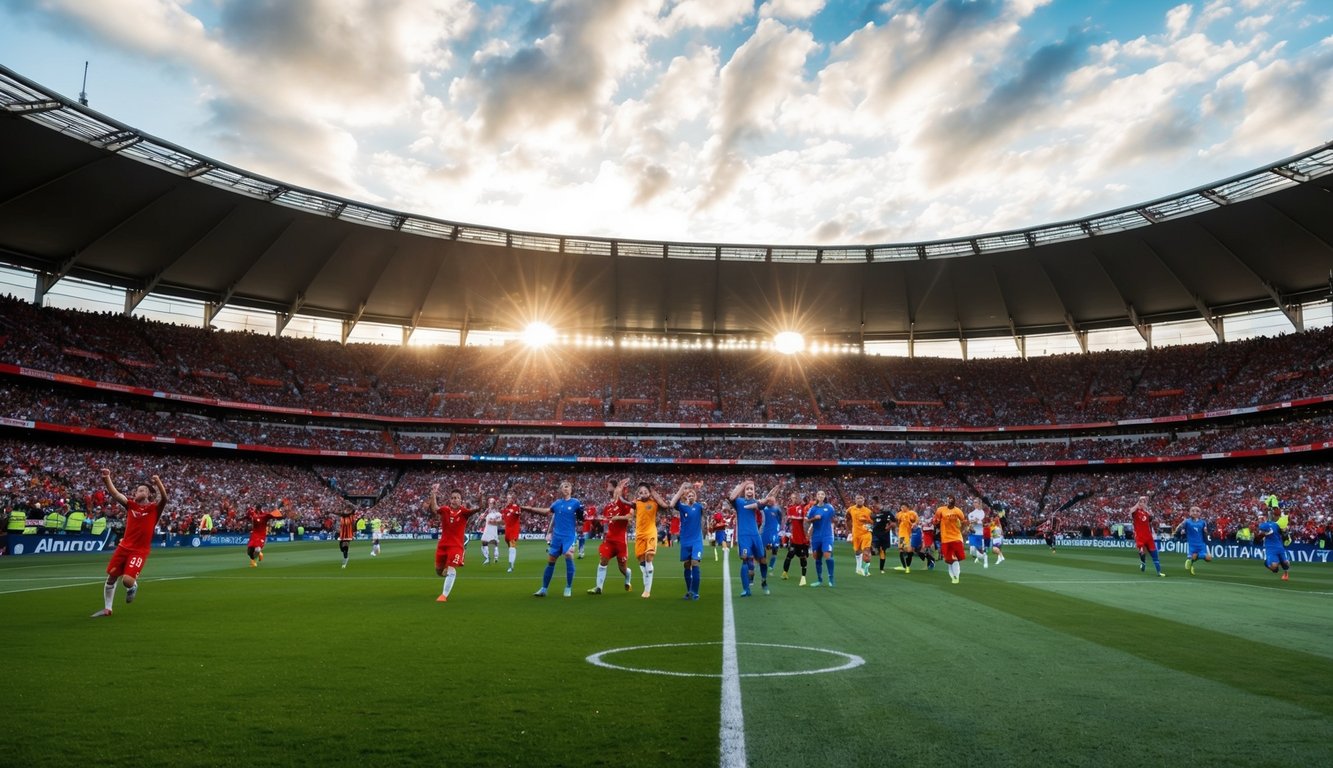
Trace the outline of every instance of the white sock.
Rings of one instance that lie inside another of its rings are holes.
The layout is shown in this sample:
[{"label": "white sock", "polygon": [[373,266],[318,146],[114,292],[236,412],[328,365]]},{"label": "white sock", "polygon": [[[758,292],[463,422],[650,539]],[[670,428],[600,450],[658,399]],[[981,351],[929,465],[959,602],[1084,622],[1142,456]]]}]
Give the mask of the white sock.
[{"label": "white sock", "polygon": [[632,584],[632,570],[626,567],[621,571],[624,577],[624,581],[627,586]]},{"label": "white sock", "polygon": [[114,602],[114,598],[116,591],[116,581],[109,584],[104,583],[104,597],[105,609],[109,611],[111,610]]},{"label": "white sock", "polygon": [[375,543],[372,548],[372,554],[376,556],[380,553],[380,543]]},{"label": "white sock", "polygon": [[446,569],[446,574],[443,585],[443,594],[447,597],[450,593],[455,582],[457,573],[455,567],[450,567]]},{"label": "white sock", "polygon": [[653,563],[648,563],[642,567],[643,573],[644,591],[650,593],[652,588],[653,574]]},{"label": "white sock", "polygon": [[606,565],[600,565],[597,567],[596,580],[596,586],[599,590],[604,586],[606,575],[608,569]]},{"label": "white sock", "polygon": [[987,553],[983,553],[982,558],[983,556],[983,566],[988,566],[989,562],[989,554]]},{"label": "white sock", "polygon": [[511,567],[515,564],[517,552],[516,547],[510,546],[508,549],[508,562]]}]

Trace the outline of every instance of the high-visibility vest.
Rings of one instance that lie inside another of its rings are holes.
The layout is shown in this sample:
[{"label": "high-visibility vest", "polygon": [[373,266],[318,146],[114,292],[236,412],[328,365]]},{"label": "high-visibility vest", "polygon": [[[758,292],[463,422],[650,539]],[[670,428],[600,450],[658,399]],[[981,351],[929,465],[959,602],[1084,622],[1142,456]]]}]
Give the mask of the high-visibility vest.
[{"label": "high-visibility vest", "polygon": [[362,533],[366,530],[367,521],[363,518],[359,518],[356,523],[356,530],[358,533]]},{"label": "high-visibility vest", "polygon": [[47,532],[54,532],[62,529],[62,516],[58,512],[52,511],[47,514],[44,519],[44,526]]},{"label": "high-visibility vest", "polygon": [[69,514],[66,519],[65,530],[69,533],[82,533],[84,522],[86,515],[80,511],[76,511]]},{"label": "high-visibility vest", "polygon": [[198,529],[200,533],[211,533],[213,529],[213,521],[210,514],[205,513],[201,518]]},{"label": "high-visibility vest", "polygon": [[91,531],[92,535],[97,536],[103,535],[105,533],[107,526],[107,519],[104,515],[96,518],[92,522]]},{"label": "high-visibility vest", "polygon": [[9,518],[7,530],[14,533],[23,533],[27,527],[26,511],[18,509],[12,509],[9,514]]}]

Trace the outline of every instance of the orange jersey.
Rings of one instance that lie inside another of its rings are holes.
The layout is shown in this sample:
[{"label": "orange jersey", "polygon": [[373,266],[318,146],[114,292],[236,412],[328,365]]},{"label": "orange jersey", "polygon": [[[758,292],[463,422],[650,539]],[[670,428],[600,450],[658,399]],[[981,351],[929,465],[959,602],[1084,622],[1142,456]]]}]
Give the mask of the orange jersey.
[{"label": "orange jersey", "polygon": [[855,504],[847,508],[848,522],[852,533],[859,535],[869,535],[867,528],[872,524],[873,512],[866,506]]},{"label": "orange jersey", "polygon": [[643,500],[635,499],[634,503],[635,511],[635,526],[636,538],[657,537],[656,524],[659,506],[653,499]]},{"label": "orange jersey", "polygon": [[898,533],[899,538],[910,538],[912,530],[918,523],[918,515],[912,510],[904,510],[897,513]]},{"label": "orange jersey", "polygon": [[339,529],[338,538],[341,540],[351,540],[355,538],[355,533],[357,518],[355,513],[344,514],[339,516]]},{"label": "orange jersey", "polygon": [[935,518],[940,530],[941,542],[963,541],[962,528],[967,518],[959,507],[940,507],[936,510]]}]

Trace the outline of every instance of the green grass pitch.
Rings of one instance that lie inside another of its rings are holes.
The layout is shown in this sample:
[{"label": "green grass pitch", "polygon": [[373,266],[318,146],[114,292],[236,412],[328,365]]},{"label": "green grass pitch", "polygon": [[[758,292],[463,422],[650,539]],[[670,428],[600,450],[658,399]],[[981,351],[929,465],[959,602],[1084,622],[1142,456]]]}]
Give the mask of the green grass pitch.
[{"label": "green grass pitch", "polygon": [[[94,620],[107,554],[0,558],[0,639],[10,655],[3,684],[7,712],[18,724],[0,750],[0,763],[17,766],[322,765],[706,766],[719,764],[722,568],[706,550],[701,601],[685,602],[677,549],[660,550],[653,598],[622,591],[614,565],[603,596],[589,597],[597,560],[579,560],[573,598],[562,599],[563,567],[558,565],[551,598],[533,599],[544,561],[538,542],[522,544],[515,573],[483,564],[475,542],[448,604],[436,604],[441,582],[433,574],[433,542],[387,541],[378,559],[359,541],[345,571],[334,543],[271,543],[263,566],[250,569],[242,548],[154,551],[136,604],[125,606],[121,591],[112,618]],[[1010,765],[1313,765],[1327,762],[1333,723],[1333,566],[1296,565],[1287,584],[1252,561],[1217,561],[1186,574],[1181,556],[1163,557],[1168,579],[1141,573],[1131,551],[1011,547],[1007,562],[985,570],[969,561],[957,586],[941,570],[857,577],[846,545],[839,545],[836,589],[810,589],[773,577],[772,595],[741,598],[732,561],[733,603],[748,763],[755,766]],[[605,657],[617,665],[689,674],[649,674],[596,667],[585,658],[602,650],[674,643]],[[820,674],[761,676],[838,666],[843,656],[772,646],[789,645],[860,655],[864,666]]]}]

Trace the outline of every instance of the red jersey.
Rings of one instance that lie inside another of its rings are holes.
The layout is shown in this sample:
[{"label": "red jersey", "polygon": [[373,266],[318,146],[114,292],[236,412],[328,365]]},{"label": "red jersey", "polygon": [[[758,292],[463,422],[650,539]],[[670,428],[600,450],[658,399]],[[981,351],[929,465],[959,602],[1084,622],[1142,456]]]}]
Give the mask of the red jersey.
[{"label": "red jersey", "polygon": [[597,512],[596,507],[590,505],[585,512],[585,516],[583,522],[583,532],[586,534],[591,533],[593,525],[597,520]]},{"label": "red jersey", "polygon": [[338,538],[341,540],[351,540],[355,538],[357,516],[355,513],[339,514],[339,529]]},{"label": "red jersey", "polygon": [[632,515],[634,509],[632,505],[623,501],[612,501],[603,507],[602,514],[607,519],[605,540],[624,543],[627,539],[627,527],[630,520],[610,520],[614,516]]},{"label": "red jersey", "polygon": [[794,505],[789,507],[786,511],[787,518],[790,523],[791,539],[791,543],[795,545],[809,545],[809,540],[805,524],[807,509],[802,505]]},{"label": "red jersey", "polygon": [[160,506],[155,502],[141,503],[128,499],[126,505],[127,510],[124,536],[118,546],[128,549],[143,550],[151,549],[153,536],[161,510]]},{"label": "red jersey", "polygon": [[505,539],[517,539],[520,533],[521,525],[521,507],[516,504],[510,504],[501,509],[501,513],[505,528]]},{"label": "red jersey", "polygon": [[1132,521],[1135,538],[1152,538],[1151,517],[1150,513],[1141,508],[1136,508],[1132,514]]},{"label": "red jersey", "polygon": [[669,527],[669,531],[673,536],[679,534],[681,525],[679,516],[674,516],[670,518]]},{"label": "red jersey", "polygon": [[440,517],[441,529],[439,543],[443,546],[449,546],[462,547],[466,536],[466,527],[468,518],[480,510],[470,510],[464,507],[452,508],[445,504],[438,508],[437,513]]},{"label": "red jersey", "polygon": [[712,521],[711,530],[714,531],[724,530],[726,527],[726,518],[722,512],[715,512],[712,517]]},{"label": "red jersey", "polygon": [[269,522],[272,518],[271,513],[264,512],[256,508],[251,510],[247,514],[247,518],[251,524],[251,534],[266,534],[268,529]]}]

